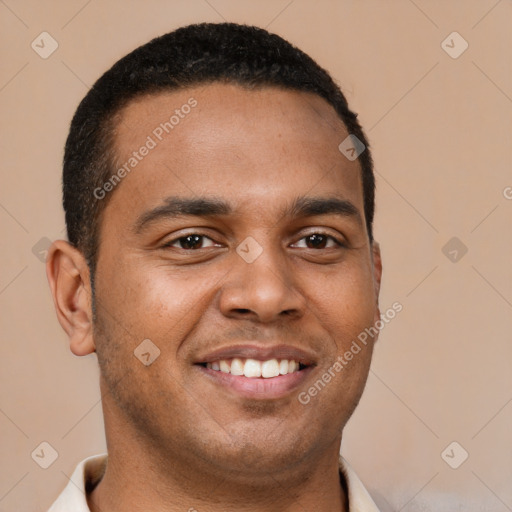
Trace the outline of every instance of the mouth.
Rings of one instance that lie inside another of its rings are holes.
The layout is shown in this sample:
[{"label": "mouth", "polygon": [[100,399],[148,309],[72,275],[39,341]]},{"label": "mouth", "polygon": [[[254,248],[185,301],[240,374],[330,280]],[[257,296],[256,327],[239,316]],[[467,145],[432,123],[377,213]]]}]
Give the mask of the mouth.
[{"label": "mouth", "polygon": [[234,358],[230,359],[221,359],[216,361],[200,364],[204,367],[216,371],[238,376],[242,376],[253,379],[258,378],[271,379],[279,376],[291,374],[305,369],[308,366],[293,359],[277,359],[275,358],[262,361],[250,358],[243,359],[239,358]]},{"label": "mouth", "polygon": [[298,389],[317,364],[312,356],[301,350],[292,347],[282,346],[270,348],[262,348],[254,346],[236,346],[218,350],[203,357],[195,365],[214,385],[219,386],[236,395],[252,399],[276,399],[286,397]]}]

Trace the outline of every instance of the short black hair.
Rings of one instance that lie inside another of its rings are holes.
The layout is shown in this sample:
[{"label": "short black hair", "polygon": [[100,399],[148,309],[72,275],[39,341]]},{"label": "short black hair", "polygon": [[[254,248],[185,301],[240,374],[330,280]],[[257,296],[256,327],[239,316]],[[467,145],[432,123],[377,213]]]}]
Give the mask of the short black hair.
[{"label": "short black hair", "polygon": [[257,27],[230,23],[203,23],[186,26],[152,40],[136,49],[121,59],[99,78],[81,102],[73,117],[66,143],[63,166],[63,203],[69,242],[84,254],[93,277],[99,247],[101,216],[110,196],[99,200],[93,192],[105,183],[114,171],[116,156],[113,149],[116,115],[132,100],[137,97],[166,90],[177,90],[201,84],[224,82],[240,85],[249,89],[268,86],[313,93],[325,99],[335,110],[351,135],[355,136],[367,147],[358,157],[362,172],[364,209],[369,239],[373,241],[372,230],[374,211],[375,183],[372,160],[367,139],[357,119],[357,115],[349,109],[347,101],[341,90],[328,73],[306,54],[279,36]]}]

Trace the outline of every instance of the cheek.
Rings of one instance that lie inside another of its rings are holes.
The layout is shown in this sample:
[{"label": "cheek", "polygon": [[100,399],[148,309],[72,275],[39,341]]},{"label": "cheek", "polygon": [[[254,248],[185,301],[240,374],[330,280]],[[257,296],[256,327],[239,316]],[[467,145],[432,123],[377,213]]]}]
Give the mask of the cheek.
[{"label": "cheek", "polygon": [[362,394],[367,378],[372,356],[374,341],[368,333],[374,324],[376,311],[376,301],[372,275],[369,267],[362,264],[353,267],[352,272],[340,277],[331,290],[333,294],[336,306],[329,308],[330,316],[329,325],[332,330],[331,334],[336,342],[336,354],[330,364],[326,378],[332,377],[332,385],[331,392],[335,395],[346,397],[339,406],[346,413],[354,410]]},{"label": "cheek", "polygon": [[106,298],[105,305],[118,313],[114,316],[128,330],[141,339],[149,338],[157,342],[164,342],[167,347],[175,340],[183,339],[200,318],[215,292],[215,284],[221,280],[223,273],[213,275],[211,271],[198,270],[193,273],[188,269],[172,268],[166,265],[143,262],[141,258],[133,258],[120,259],[115,266],[115,271],[105,272],[102,278],[102,295]]},{"label": "cheek", "polygon": [[328,331],[336,342],[337,353],[345,351],[347,346],[363,331],[374,324],[376,309],[376,302],[374,286],[371,272],[369,266],[359,262],[353,265],[342,266],[335,271],[327,273],[321,276],[316,275],[308,278],[307,285],[308,294],[310,298],[311,305],[310,309],[317,318],[319,323]]}]

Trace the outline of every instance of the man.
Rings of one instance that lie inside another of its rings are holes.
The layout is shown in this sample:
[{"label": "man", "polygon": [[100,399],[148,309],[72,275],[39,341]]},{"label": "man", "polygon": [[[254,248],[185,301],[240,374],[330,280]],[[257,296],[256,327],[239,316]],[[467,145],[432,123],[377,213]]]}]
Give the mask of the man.
[{"label": "man", "polygon": [[59,321],[69,337],[75,355],[98,354],[108,454],[83,461],[50,512],[225,511],[376,511],[377,507],[339,453],[343,429],[361,397],[369,370],[375,334],[353,351],[354,340],[379,321],[380,253],[372,235],[374,180],[367,139],[337,85],[314,61],[279,37],[258,28],[225,23],[188,26],[154,40],[123,58],[100,78],[81,103],[73,119],[65,150],[63,180],[64,202],[69,242],[55,241],[48,258],[47,271]]}]

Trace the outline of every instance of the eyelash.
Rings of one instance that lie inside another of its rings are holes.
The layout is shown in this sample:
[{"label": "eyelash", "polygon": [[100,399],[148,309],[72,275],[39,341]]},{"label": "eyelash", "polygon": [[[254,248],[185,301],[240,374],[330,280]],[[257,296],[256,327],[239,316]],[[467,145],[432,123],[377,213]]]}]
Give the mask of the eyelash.
[{"label": "eyelash", "polygon": [[[208,239],[215,243],[216,243],[212,238],[205,234],[198,232],[192,232],[173,239],[165,243],[161,248],[173,248],[173,245],[177,243],[181,240],[183,240],[190,236],[197,236],[203,239]],[[332,235],[324,232],[319,231],[315,231],[301,237],[299,241],[303,240],[314,235],[319,235],[325,237],[329,240],[334,242],[336,246],[341,248],[346,247],[346,244]],[[179,247],[174,247],[181,250],[186,251],[196,251],[200,249],[186,249]],[[333,248],[332,246],[326,248]],[[203,250],[203,247],[199,248]],[[325,247],[320,249],[326,249]],[[295,241],[294,245],[297,243]]]}]

